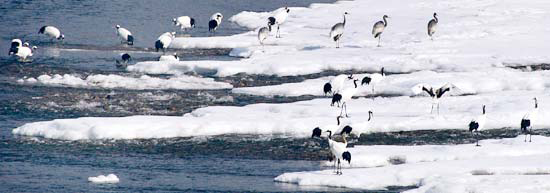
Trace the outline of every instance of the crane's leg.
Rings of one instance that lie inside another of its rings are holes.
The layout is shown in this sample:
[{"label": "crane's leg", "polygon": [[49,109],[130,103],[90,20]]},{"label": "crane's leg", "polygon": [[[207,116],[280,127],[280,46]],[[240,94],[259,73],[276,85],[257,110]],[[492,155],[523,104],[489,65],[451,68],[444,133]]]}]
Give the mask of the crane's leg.
[{"label": "crane's leg", "polygon": [[434,103],[432,103],[431,110],[431,112],[429,113],[433,114]]},{"label": "crane's leg", "polygon": [[280,25],[277,25],[277,33],[276,38],[280,38],[281,37],[280,34]]},{"label": "crane's leg", "polygon": [[343,106],[345,110],[344,112],[345,112],[346,117],[350,118],[349,117],[347,113],[347,103],[344,102]]},{"label": "crane's leg", "polygon": [[522,131],[522,134],[523,132],[525,136],[524,141],[524,142],[528,142],[526,141],[527,137],[527,132]]},{"label": "crane's leg", "polygon": [[480,146],[478,142],[479,142],[479,133],[476,129],[476,136],[475,134],[476,138],[476,146],[480,147],[478,146]]},{"label": "crane's leg", "polygon": [[338,175],[341,175],[341,166],[340,159],[338,159],[338,163],[337,172]]},{"label": "crane's leg", "polygon": [[333,173],[337,173],[337,170],[336,163],[338,161],[334,160],[333,165]]},{"label": "crane's leg", "polygon": [[440,110],[440,105],[441,104],[437,103],[437,112],[439,116],[440,113],[439,108]]},{"label": "crane's leg", "polygon": [[381,33],[378,37],[379,41],[378,39],[378,43],[377,47],[380,47],[380,45]]},{"label": "crane's leg", "polygon": [[344,102],[341,106],[341,112],[339,116],[342,116],[344,108],[346,103]]},{"label": "crane's leg", "polygon": [[529,138],[530,138],[529,142],[531,142],[532,130],[530,126],[529,133]]}]

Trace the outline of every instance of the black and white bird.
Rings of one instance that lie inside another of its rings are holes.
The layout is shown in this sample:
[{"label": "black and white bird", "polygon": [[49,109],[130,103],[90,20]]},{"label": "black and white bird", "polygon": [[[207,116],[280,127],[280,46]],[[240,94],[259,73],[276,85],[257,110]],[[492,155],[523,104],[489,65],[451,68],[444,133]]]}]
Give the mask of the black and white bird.
[{"label": "black and white bird", "polygon": [[173,53],[172,55],[163,55],[159,57],[159,61],[179,61],[179,57],[178,57],[177,53]]},{"label": "black and white bird", "polygon": [[19,49],[22,45],[22,41],[19,39],[12,39],[11,44],[8,55],[15,55],[18,51]]},{"label": "black and white bird", "polygon": [[209,26],[209,32],[215,33],[215,32],[217,29],[221,24],[223,17],[224,16],[220,13],[216,13],[212,15],[208,24]]},{"label": "black and white bird", "polygon": [[343,22],[335,24],[336,25],[332,26],[329,36],[336,44],[336,48],[339,48],[341,38],[344,32],[344,30],[346,22],[346,15],[350,14],[347,12],[346,11],[343,15]]},{"label": "black and white bird", "polygon": [[433,15],[433,19],[432,19],[429,21],[427,27],[429,37],[430,35],[431,40],[433,40],[433,35],[436,31],[438,22],[437,13],[434,12]]},{"label": "black and white bird", "polygon": [[175,26],[179,26],[181,31],[187,31],[185,30],[191,29],[195,27],[195,19],[188,16],[179,16],[181,17],[173,18],[173,20],[172,20]]},{"label": "black and white bird", "polygon": [[117,31],[117,36],[121,39],[121,43],[127,43],[129,45],[133,45],[134,41],[134,38],[132,34],[129,30],[126,29],[121,27],[120,25],[116,25],[115,27]]},{"label": "black and white bird", "polygon": [[334,94],[332,100],[331,106],[335,105],[334,104],[334,103],[338,103],[338,107],[339,105],[341,109],[340,115],[341,117],[345,111],[345,117],[349,117],[347,113],[347,104],[357,92],[358,90],[357,79],[354,79],[353,82],[354,85],[355,86],[346,88]]},{"label": "black and white bird", "polygon": [[164,51],[162,52],[166,52],[166,50],[169,46],[174,38],[176,33],[174,32],[166,32],[159,36],[159,37],[155,42],[155,47],[157,52],[161,49]]},{"label": "black and white bird", "polygon": [[61,32],[59,29],[53,26],[44,26],[42,27],[41,27],[38,33],[41,34],[43,34],[49,37],[51,40],[52,41],[55,39],[59,40],[63,40],[65,36]]},{"label": "black and white bird", "polygon": [[351,162],[351,155],[347,149],[347,141],[345,135],[342,136],[343,140],[343,142],[339,142],[332,140],[332,132],[329,130],[327,130],[328,134],[328,141],[331,153],[333,154],[336,159],[336,163],[337,165],[336,170],[336,174],[338,175],[342,175],[341,166],[341,162],[346,161],[348,161],[348,164],[352,163]]},{"label": "black and white bird", "polygon": [[[262,46],[262,49],[264,49],[264,42],[267,38],[269,35],[271,31],[271,27],[263,27],[259,29],[258,34],[258,38],[259,42]],[[267,25],[270,26],[270,24]]]},{"label": "black and white bird", "polygon": [[478,144],[479,138],[478,139],[479,131],[483,129],[486,122],[487,117],[486,114],[486,109],[484,104],[482,107],[482,115],[480,115],[473,119],[469,124],[469,130],[475,138],[476,140],[476,146],[481,146]]},{"label": "black and white bird", "polygon": [[291,10],[287,8],[289,7],[285,7],[284,9],[276,12],[273,16],[268,18],[268,21],[269,25],[268,25],[270,32],[271,30],[271,26],[277,25],[276,38],[280,38],[280,25],[282,25],[286,20],[290,11]]},{"label": "black and white bird", "polygon": [[380,71],[380,73],[374,73],[366,76],[362,79],[361,84],[362,85],[371,85],[372,89],[372,93],[375,94],[375,85],[379,83],[384,79],[386,75],[384,69],[384,67],[382,67]]},{"label": "black and white bird", "polygon": [[381,35],[382,34],[384,30],[387,25],[387,19],[390,17],[386,15],[383,16],[383,21],[379,21],[374,24],[372,31],[372,35],[374,35],[374,38],[378,38],[378,45],[376,46],[380,47],[380,43]]},{"label": "black and white bird", "polygon": [[128,63],[131,59],[131,57],[128,53],[124,53],[119,56],[121,56],[121,60],[116,59],[115,62],[116,60],[116,67],[118,68],[122,68],[126,67]]},{"label": "black and white bird", "polygon": [[521,131],[525,136],[525,143],[527,140],[527,135],[529,135],[529,142],[531,142],[531,140],[533,121],[537,121],[538,115],[538,111],[539,111],[538,107],[538,103],[537,98],[533,98],[535,102],[535,104],[534,109],[533,109],[525,114],[522,119],[521,122]]},{"label": "black and white bird", "polygon": [[335,77],[328,82],[323,86],[323,91],[325,95],[335,93],[345,88],[345,83],[349,80],[353,80],[353,74],[348,75],[342,74]]},{"label": "black and white bird", "polygon": [[20,46],[17,53],[14,54],[19,58],[19,60],[22,62],[28,62],[28,58],[33,56],[33,50],[36,50],[37,48],[36,46],[32,46],[32,48],[31,48],[29,43],[27,42],[26,42],[22,45],[24,46]]},{"label": "black and white bird", "polygon": [[423,92],[427,93],[431,98],[432,96],[432,102],[431,113],[433,113],[434,104],[435,105],[437,105],[437,111],[439,116],[439,114],[440,98],[444,96],[444,94],[450,91],[453,89],[457,88],[456,86],[450,83],[445,84],[439,88],[435,89],[432,87],[426,84],[419,84],[415,86],[414,86],[412,90],[414,94],[419,94]]}]

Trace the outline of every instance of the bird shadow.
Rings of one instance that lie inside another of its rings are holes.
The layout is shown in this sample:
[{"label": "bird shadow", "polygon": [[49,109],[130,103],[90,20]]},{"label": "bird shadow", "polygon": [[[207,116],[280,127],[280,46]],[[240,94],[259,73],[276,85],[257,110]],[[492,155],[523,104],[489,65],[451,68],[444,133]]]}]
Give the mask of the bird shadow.
[{"label": "bird shadow", "polygon": [[306,46],[301,49],[301,50],[305,51],[309,51],[316,50],[323,48],[322,46]]}]

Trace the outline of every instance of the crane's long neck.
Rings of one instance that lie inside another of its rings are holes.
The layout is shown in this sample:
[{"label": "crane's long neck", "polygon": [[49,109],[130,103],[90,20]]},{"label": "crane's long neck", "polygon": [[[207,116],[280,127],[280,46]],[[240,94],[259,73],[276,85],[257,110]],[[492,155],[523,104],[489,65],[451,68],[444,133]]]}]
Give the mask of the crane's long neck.
[{"label": "crane's long neck", "polygon": [[372,113],[369,113],[369,116],[368,121],[370,121],[372,117]]},{"label": "crane's long neck", "polygon": [[329,130],[330,131],[326,131],[329,133],[328,138],[329,139],[331,139],[332,132]]},{"label": "crane's long neck", "polygon": [[483,115],[487,114],[486,113],[485,106],[483,106]]},{"label": "crane's long neck", "polygon": [[437,15],[434,15],[435,22],[438,23],[438,20]]},{"label": "crane's long neck", "polygon": [[343,24],[345,27],[346,21],[346,17],[344,13],[343,18]]},{"label": "crane's long neck", "polygon": [[357,82],[357,80],[352,81],[354,82],[354,85],[356,89],[358,87]]},{"label": "crane's long neck", "polygon": [[385,28],[387,25],[387,21],[386,17],[383,17],[384,25]]},{"label": "crane's long neck", "polygon": [[535,109],[539,108],[538,107],[538,103],[536,99],[535,101]]}]

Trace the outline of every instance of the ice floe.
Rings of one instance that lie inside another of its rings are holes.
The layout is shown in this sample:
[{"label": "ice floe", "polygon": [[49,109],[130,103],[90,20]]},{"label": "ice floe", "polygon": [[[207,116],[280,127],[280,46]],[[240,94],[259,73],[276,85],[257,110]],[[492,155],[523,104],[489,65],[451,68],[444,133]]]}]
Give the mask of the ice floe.
[{"label": "ice floe", "polygon": [[104,175],[100,175],[96,177],[89,177],[88,180],[89,181],[93,183],[119,183],[120,180],[119,179],[115,174],[110,174],[106,176]]},{"label": "ice floe", "polygon": [[37,84],[51,86],[79,87],[84,88],[105,88],[109,89],[116,88],[120,88],[137,90],[154,89],[225,89],[232,88],[231,84],[223,82],[217,82],[210,78],[205,78],[182,75],[171,77],[166,79],[144,75],[137,77],[130,77],[112,74],[106,75],[98,74],[94,75],[90,75],[85,78],[83,78],[77,75],[67,74],[62,75],[58,74],[50,75],[45,74],[34,78],[29,78],[19,79],[18,82],[24,84]]}]

